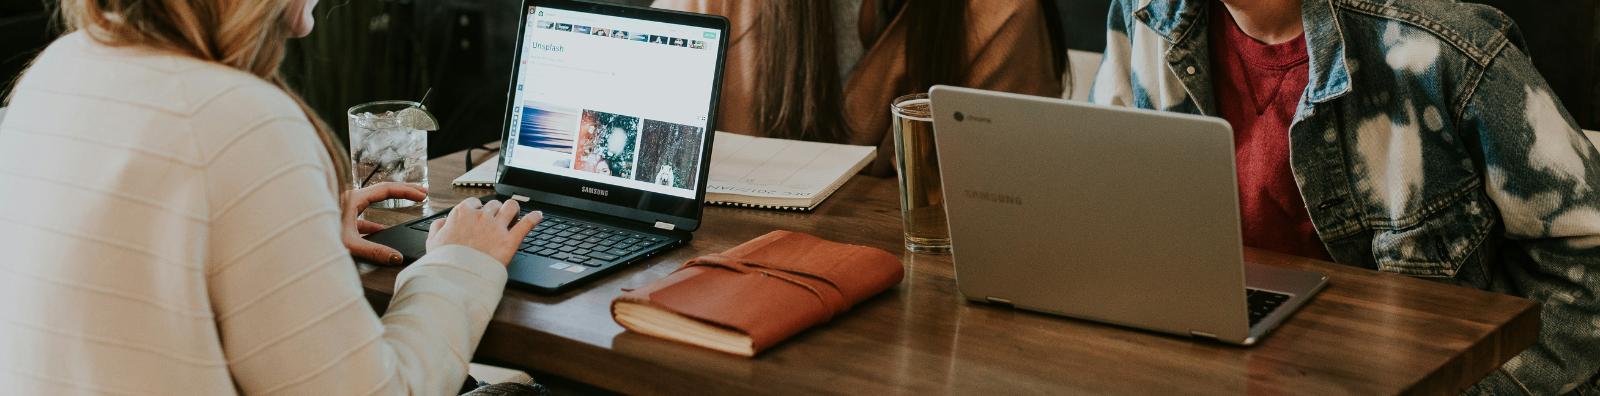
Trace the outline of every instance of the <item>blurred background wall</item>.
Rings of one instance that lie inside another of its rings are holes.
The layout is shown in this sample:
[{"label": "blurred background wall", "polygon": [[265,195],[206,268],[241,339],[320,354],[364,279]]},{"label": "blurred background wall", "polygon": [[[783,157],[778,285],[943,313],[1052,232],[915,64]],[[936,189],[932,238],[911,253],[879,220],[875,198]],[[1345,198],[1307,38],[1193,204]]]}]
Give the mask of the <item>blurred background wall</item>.
[{"label": "blurred background wall", "polygon": [[[308,38],[291,40],[283,71],[293,87],[337,130],[346,130],[345,110],[354,105],[377,100],[419,100],[431,88],[426,104],[440,118],[443,128],[430,136],[430,154],[439,155],[497,140],[509,84],[520,0],[321,0],[315,11],[319,20],[315,31]],[[1518,22],[1535,63],[1581,127],[1600,130],[1600,28],[1600,0],[1472,0],[1498,7]],[[47,6],[57,0],[0,0],[0,94],[6,93],[17,74],[55,34]],[[1103,51],[1105,18],[1111,0],[1054,0],[1059,38],[1070,49],[1095,52]],[[646,6],[651,0],[605,0]]]}]

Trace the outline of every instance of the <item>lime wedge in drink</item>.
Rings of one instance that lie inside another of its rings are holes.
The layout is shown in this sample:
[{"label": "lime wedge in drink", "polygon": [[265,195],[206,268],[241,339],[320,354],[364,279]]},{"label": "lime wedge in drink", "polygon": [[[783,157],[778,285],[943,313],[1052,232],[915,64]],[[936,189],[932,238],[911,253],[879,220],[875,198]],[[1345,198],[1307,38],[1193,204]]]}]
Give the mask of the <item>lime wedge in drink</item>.
[{"label": "lime wedge in drink", "polygon": [[439,129],[439,124],[436,118],[432,114],[425,110],[417,107],[411,107],[400,111],[397,115],[403,125],[417,130],[428,131],[435,131]]}]

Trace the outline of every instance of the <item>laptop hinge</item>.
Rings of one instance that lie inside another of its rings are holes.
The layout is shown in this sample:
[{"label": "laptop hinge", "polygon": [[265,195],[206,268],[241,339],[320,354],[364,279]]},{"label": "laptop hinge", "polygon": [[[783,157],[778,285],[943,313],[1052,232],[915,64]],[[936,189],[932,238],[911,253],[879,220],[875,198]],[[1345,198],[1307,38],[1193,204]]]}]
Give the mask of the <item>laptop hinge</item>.
[{"label": "laptop hinge", "polygon": [[1192,330],[1190,330],[1191,336],[1198,338],[1208,338],[1214,340],[1218,338],[1216,334],[1209,333]]},{"label": "laptop hinge", "polygon": [[513,194],[511,197],[512,200],[515,200],[521,202],[528,202],[530,201],[530,197],[525,196],[518,194]]},{"label": "laptop hinge", "polygon": [[986,297],[987,301],[991,303],[1008,305],[1012,305],[1012,302],[1010,300],[1001,298],[993,297]]},{"label": "laptop hinge", "polygon": [[654,226],[657,228],[667,230],[675,230],[675,225],[671,223],[661,222],[662,221],[657,221]]}]

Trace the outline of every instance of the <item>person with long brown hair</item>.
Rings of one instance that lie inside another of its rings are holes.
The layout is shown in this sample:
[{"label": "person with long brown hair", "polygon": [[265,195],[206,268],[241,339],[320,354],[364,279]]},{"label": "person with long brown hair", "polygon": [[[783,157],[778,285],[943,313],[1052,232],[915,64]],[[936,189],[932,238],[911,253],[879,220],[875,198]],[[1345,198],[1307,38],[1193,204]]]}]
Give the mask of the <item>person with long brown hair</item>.
[{"label": "person with long brown hair", "polygon": [[508,261],[540,215],[518,219],[517,203],[465,201],[430,230],[427,255],[398,274],[393,300],[381,318],[371,311],[350,254],[398,264],[400,255],[358,237],[382,227],[356,218],[368,203],[390,198],[424,199],[425,188],[389,183],[348,192],[348,159],[336,136],[284,83],[277,73],[287,39],[310,33],[314,0],[63,0],[60,12],[69,33],[50,44],[18,82],[0,131],[0,247],[0,335],[0,394],[431,394],[455,394],[461,387],[472,352],[502,296]]},{"label": "person with long brown hair", "polygon": [[900,95],[925,92],[933,85],[941,84],[1053,97],[1062,95],[1063,54],[1053,48],[1040,0],[656,0],[654,7],[720,15],[730,18],[729,46],[717,123],[721,131],[769,137],[878,146],[878,157],[866,172],[880,176],[893,175],[893,152],[889,103]]}]

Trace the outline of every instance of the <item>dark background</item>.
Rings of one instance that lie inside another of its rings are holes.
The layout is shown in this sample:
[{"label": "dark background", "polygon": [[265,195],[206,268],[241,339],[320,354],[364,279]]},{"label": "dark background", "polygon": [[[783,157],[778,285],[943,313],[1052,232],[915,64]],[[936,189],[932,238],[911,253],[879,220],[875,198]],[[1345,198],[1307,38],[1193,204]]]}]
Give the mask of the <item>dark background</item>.
[{"label": "dark background", "polygon": [[[318,28],[306,39],[291,40],[283,70],[291,85],[338,131],[346,130],[344,110],[354,105],[376,100],[419,99],[432,88],[425,104],[439,117],[443,128],[430,136],[430,155],[441,155],[498,139],[510,76],[519,0],[322,0],[316,10]],[[1475,0],[1498,7],[1520,23],[1536,65],[1572,115],[1587,129],[1600,129],[1600,28],[1600,0]],[[0,92],[8,92],[12,80],[54,35],[44,0],[0,0]],[[1069,48],[1098,52],[1104,48],[1104,20],[1110,0],[1054,0],[1060,15],[1061,39]],[[607,0],[646,6],[651,0]]]}]

